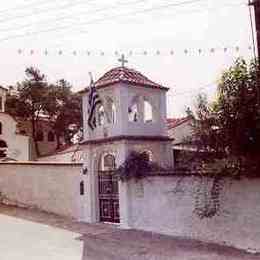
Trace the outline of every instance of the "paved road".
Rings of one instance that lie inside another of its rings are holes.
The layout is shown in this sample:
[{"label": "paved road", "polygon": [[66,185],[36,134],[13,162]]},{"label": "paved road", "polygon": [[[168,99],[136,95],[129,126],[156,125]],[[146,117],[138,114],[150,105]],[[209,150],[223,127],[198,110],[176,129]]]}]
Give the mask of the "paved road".
[{"label": "paved road", "polygon": [[81,236],[80,234],[42,224],[0,214],[0,259],[3,260],[65,260],[82,260],[82,241],[76,239]]},{"label": "paved road", "polygon": [[0,260],[107,260],[260,260],[260,255],[247,254],[246,252],[232,248],[214,244],[210,244],[188,239],[175,238],[146,232],[131,230],[122,230],[112,225],[79,223],[67,218],[65,218],[33,209],[23,209],[15,207],[0,205]]},{"label": "paved road", "polygon": [[84,242],[84,255],[83,260],[161,260],[260,260],[260,256],[249,254],[243,251],[229,247],[206,243],[194,240],[177,238],[155,234],[148,232],[144,232],[132,230],[117,230],[113,232],[94,235],[87,235],[83,236]]}]

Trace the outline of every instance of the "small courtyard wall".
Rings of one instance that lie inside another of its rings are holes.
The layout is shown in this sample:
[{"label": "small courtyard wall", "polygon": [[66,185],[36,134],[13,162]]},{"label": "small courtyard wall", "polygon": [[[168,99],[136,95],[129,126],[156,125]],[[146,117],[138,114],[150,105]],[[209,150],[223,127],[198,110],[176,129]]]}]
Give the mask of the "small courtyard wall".
[{"label": "small courtyard wall", "polygon": [[34,207],[38,208],[38,209],[53,213],[74,218],[79,218],[79,181],[82,165],[80,164],[58,163],[28,163],[30,162],[20,163],[11,163],[0,163],[0,190],[1,194],[13,203]]},{"label": "small courtyard wall", "polygon": [[200,178],[196,177],[157,176],[148,178],[138,182],[134,181],[128,182],[128,222],[130,227],[133,228],[156,232],[175,236],[188,237],[204,241],[220,243],[243,249],[260,252],[260,179],[250,179],[234,180],[226,179],[220,197],[220,210],[218,215],[211,218],[200,219],[194,211],[195,207],[196,190],[201,184]]}]

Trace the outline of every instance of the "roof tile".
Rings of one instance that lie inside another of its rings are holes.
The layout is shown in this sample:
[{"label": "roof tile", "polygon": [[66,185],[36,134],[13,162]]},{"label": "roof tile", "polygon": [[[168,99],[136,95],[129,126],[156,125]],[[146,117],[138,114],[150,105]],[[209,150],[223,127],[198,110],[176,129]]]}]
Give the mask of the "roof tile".
[{"label": "roof tile", "polygon": [[100,78],[95,82],[95,84],[96,88],[100,88],[120,82],[122,82],[127,83],[132,85],[136,85],[158,89],[163,89],[167,90],[167,88],[163,86],[152,81],[136,70],[125,67],[117,67],[112,69],[106,73]]},{"label": "roof tile", "polygon": [[171,118],[167,119],[167,123],[168,127],[169,130],[175,128],[180,125],[190,120],[191,119],[188,115],[187,117],[177,118]]}]

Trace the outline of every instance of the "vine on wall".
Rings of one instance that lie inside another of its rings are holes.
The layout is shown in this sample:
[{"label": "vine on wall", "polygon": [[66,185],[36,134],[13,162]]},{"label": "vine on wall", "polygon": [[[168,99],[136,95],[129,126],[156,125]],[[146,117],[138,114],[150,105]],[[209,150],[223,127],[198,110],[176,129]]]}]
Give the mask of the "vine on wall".
[{"label": "vine on wall", "polygon": [[128,181],[132,179],[139,181],[138,180],[151,176],[154,172],[163,174],[163,173],[172,174],[172,176],[183,176],[177,182],[172,192],[177,193],[181,191],[180,186],[181,184],[187,176],[195,176],[199,179],[194,191],[194,213],[201,219],[207,218],[211,218],[220,214],[221,196],[224,186],[227,175],[223,173],[226,172],[218,166],[218,170],[211,167],[211,169],[203,168],[190,171],[188,169],[179,171],[175,169],[167,170],[167,172],[162,168],[155,163],[150,161],[148,156],[145,152],[141,152],[132,151],[127,158],[123,164],[117,169],[117,173],[121,181]]},{"label": "vine on wall", "polygon": [[148,152],[140,152],[132,151],[126,159],[124,163],[117,169],[117,173],[121,181],[127,181],[131,179],[139,180],[148,176],[154,171],[159,171],[163,169],[159,166],[159,165],[154,162],[150,161],[149,156],[150,155],[146,153]]},{"label": "vine on wall", "polygon": [[208,177],[204,177],[200,178],[199,184],[196,188],[195,193],[195,207],[194,211],[197,216],[202,219],[205,218],[211,218],[217,215],[219,215],[220,211],[220,198],[221,192],[223,189],[223,185],[224,183],[222,178],[218,176],[212,178]]}]

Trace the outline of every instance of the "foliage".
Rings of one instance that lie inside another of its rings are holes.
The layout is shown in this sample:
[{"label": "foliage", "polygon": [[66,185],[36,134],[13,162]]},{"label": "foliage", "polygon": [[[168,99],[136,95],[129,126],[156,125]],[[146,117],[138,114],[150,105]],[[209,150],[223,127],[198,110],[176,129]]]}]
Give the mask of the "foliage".
[{"label": "foliage", "polygon": [[[32,129],[32,137],[36,145],[36,152],[39,156],[39,150],[36,136],[37,128],[37,124],[41,116],[44,116],[45,120],[48,120],[53,127],[56,137],[58,149],[60,145],[60,137],[65,135],[65,141],[69,143],[74,132],[77,132],[81,125],[81,99],[79,95],[72,92],[71,90],[72,86],[67,81],[63,79],[57,82],[57,84],[49,84],[47,81],[45,76],[36,68],[31,67],[26,69],[26,78],[23,82],[17,83],[17,87],[18,95],[8,95],[6,104],[7,112],[16,117],[31,121]],[[73,124],[75,128],[69,128]]]},{"label": "foliage", "polygon": [[233,176],[237,176],[242,174],[249,175],[260,175],[260,116],[259,95],[260,91],[259,84],[259,68],[258,63],[252,61],[249,65],[242,59],[237,59],[234,65],[223,73],[218,86],[218,94],[217,98],[213,103],[209,103],[204,95],[199,95],[197,105],[195,116],[197,120],[193,127],[193,140],[201,154],[198,157],[201,162],[198,169],[203,173],[208,171],[212,172],[211,167],[220,174],[228,174]]},{"label": "foliage", "polygon": [[162,168],[155,163],[150,161],[149,159],[149,155],[145,152],[140,152],[132,151],[126,159],[124,163],[117,169],[117,173],[122,181],[127,181],[131,179],[133,179],[138,180],[148,176],[153,172],[151,171],[158,171],[162,169]]},{"label": "foliage", "polygon": [[194,211],[200,219],[207,218],[211,218],[219,214],[220,210],[220,192],[222,191],[224,182],[223,183],[223,179],[221,176],[217,176],[213,178],[203,176],[205,177],[200,178],[200,180],[197,186],[195,194],[195,206]]},{"label": "foliage", "polygon": [[[61,147],[60,146],[60,137],[63,136],[65,137],[65,142],[70,143],[73,135],[77,132],[81,125],[81,98],[78,94],[72,93],[71,88],[73,87],[65,80],[63,79],[59,81],[54,85],[49,85],[48,98],[48,103],[46,107],[46,111],[50,118],[53,123],[54,130],[56,135],[57,144],[57,148]],[[74,127],[70,128],[71,125],[74,125]]]},{"label": "foliage", "polygon": [[[47,101],[48,85],[46,81],[45,75],[41,74],[41,73],[37,68],[30,67],[25,70],[26,79],[20,83],[17,84],[17,87],[19,95],[17,96],[9,96],[7,100],[7,112],[8,112],[15,116],[25,118],[31,120],[32,130],[32,136],[35,141],[36,139],[36,126],[39,119],[40,114],[44,112],[46,108]],[[36,141],[35,143],[36,151],[37,155],[39,155],[39,151],[38,146]]]},{"label": "foliage", "polygon": [[[230,180],[242,176],[253,177],[260,176],[260,83],[259,62],[252,62],[248,64],[241,57],[235,61],[234,65],[222,73],[218,85],[216,101],[210,103],[205,95],[200,94],[197,99],[197,104],[195,113],[187,113],[194,117],[192,128],[193,128],[193,134],[190,141],[196,148],[196,152],[185,157],[185,161],[192,165],[191,169],[195,169],[201,178],[198,186],[195,192],[195,213],[201,218],[209,218],[219,214],[220,208],[220,193],[226,180]],[[231,178],[222,178],[226,176]]]}]

